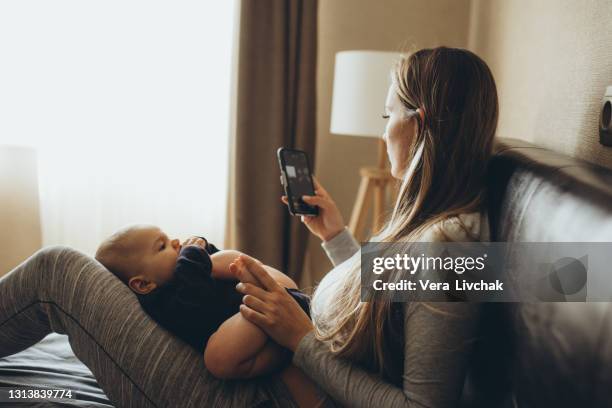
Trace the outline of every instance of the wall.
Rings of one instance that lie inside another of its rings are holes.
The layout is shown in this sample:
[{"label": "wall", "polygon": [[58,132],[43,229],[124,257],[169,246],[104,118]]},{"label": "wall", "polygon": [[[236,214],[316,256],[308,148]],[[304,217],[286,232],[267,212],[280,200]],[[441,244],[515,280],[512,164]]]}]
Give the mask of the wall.
[{"label": "wall", "polygon": [[7,272],[24,260],[41,247],[42,241],[39,214],[36,157],[35,151],[28,148],[8,146],[0,146],[0,232],[0,276]]},{"label": "wall", "polygon": [[[317,145],[315,173],[336,201],[345,217],[347,224],[355,198],[359,181],[359,167],[376,164],[377,140],[373,138],[362,138],[333,135],[329,133],[335,53],[343,50],[360,49],[397,51],[441,45],[466,47],[468,38],[469,0],[441,0],[433,2],[425,2],[414,0],[319,0],[319,23],[317,103]],[[308,250],[302,287],[314,284],[331,266],[320,247],[318,239],[311,237]]]},{"label": "wall", "polygon": [[473,0],[468,47],[481,56],[490,66],[497,81],[500,104],[499,136],[520,138],[558,151],[606,166],[612,166],[612,148],[600,145],[598,141],[598,125],[600,104],[606,86],[612,84],[612,3],[608,0],[572,1],[568,0]]}]

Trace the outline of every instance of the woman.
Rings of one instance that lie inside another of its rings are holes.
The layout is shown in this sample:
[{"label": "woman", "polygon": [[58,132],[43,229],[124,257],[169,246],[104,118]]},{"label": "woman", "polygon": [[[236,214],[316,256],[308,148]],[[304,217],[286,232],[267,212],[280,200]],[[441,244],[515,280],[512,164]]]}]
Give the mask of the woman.
[{"label": "woman", "polygon": [[[317,287],[313,297],[313,322],[256,262],[246,260],[245,265],[261,281],[261,288],[244,282],[237,287],[245,295],[241,309],[243,316],[259,326],[280,344],[295,352],[293,363],[300,367],[336,401],[349,406],[456,406],[462,390],[470,342],[475,336],[478,309],[475,305],[455,303],[420,304],[407,302],[399,312],[390,301],[361,302],[359,246],[344,227],[341,215],[327,192],[318,184],[316,196],[305,198],[305,202],[320,206],[321,214],[316,218],[301,218],[307,227],[323,241],[323,246],[336,268],[327,274]],[[401,61],[395,71],[386,104],[388,122],[384,136],[393,176],[402,180],[400,193],[389,223],[372,241],[467,241],[488,239],[486,220],[480,213],[483,202],[483,183],[497,121],[498,108],[494,79],[483,61],[466,50],[440,49],[422,50]]]},{"label": "woman", "polygon": [[[358,245],[347,231],[336,206],[323,188],[317,184],[317,195],[304,200],[321,208],[319,217],[303,219],[309,229],[323,240],[323,245],[335,267],[322,281],[313,296],[313,321],[259,268],[248,258],[239,263],[258,276],[262,287],[239,283],[239,290],[246,294],[241,313],[294,353],[293,363],[307,373],[331,398],[319,398],[324,405],[334,402],[349,406],[453,407],[460,397],[478,315],[477,306],[464,303],[394,304],[384,301],[360,302]],[[309,398],[293,387],[290,373],[248,381],[218,381],[209,375],[197,354],[154,324],[142,311],[128,289],[94,261],[71,249],[58,247],[40,251],[0,280],[0,356],[11,354],[32,345],[51,331],[68,334],[75,354],[88,365],[111,400],[119,406],[253,406],[259,404],[274,406],[295,406],[295,399]],[[393,175],[403,182],[390,220],[373,241],[459,241],[486,240],[488,231],[480,212],[483,207],[483,182],[497,121],[497,97],[494,81],[486,64],[469,51],[445,48],[421,50],[398,62],[386,103],[388,122],[384,137]]]}]

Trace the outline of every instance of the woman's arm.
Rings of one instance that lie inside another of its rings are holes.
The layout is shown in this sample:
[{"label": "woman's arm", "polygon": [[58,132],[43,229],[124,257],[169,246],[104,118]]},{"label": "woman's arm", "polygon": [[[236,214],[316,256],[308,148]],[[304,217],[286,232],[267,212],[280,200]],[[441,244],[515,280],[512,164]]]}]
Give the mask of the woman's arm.
[{"label": "woman's arm", "polygon": [[321,245],[325,251],[328,257],[334,266],[337,266],[348,259],[361,249],[359,244],[348,230],[346,227],[341,232],[328,241],[321,242]]},{"label": "woman's arm", "polygon": [[315,338],[313,332],[306,335],[300,342],[294,354],[293,363],[318,383],[333,399],[342,404],[353,407],[457,407],[463,387],[472,340],[474,340],[478,315],[477,305],[464,303],[433,303],[428,305],[419,303],[405,305],[405,324],[404,371],[402,388],[387,383],[378,376],[362,369],[346,359],[340,358],[331,353],[328,346]]},{"label": "woman's arm", "polygon": [[293,362],[315,381],[338,402],[353,407],[454,407],[458,402],[464,382],[471,345],[475,337],[479,309],[477,304],[461,303],[407,303],[405,307],[404,326],[405,336],[403,385],[399,387],[386,382],[380,377],[343,358],[339,358],[330,351],[328,345],[315,339],[312,323],[291,297],[255,262],[242,256],[239,262],[239,270],[248,269],[257,279],[261,287],[246,283],[238,284],[239,290],[246,295],[241,310],[243,316],[263,329],[266,333],[280,344],[295,352]]}]

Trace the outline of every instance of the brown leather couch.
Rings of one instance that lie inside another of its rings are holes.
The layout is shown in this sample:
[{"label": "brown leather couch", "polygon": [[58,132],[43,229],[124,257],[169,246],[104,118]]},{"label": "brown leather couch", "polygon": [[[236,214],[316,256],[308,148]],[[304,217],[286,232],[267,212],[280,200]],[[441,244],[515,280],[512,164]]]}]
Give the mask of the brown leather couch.
[{"label": "brown leather couch", "polygon": [[[472,407],[518,407],[522,408],[567,407],[612,407],[612,307],[610,303],[494,303],[484,305],[483,332],[477,344],[473,366],[466,387],[465,405]],[[560,154],[519,140],[499,138],[496,143],[495,156],[491,162],[488,180],[488,207],[493,241],[527,242],[588,242],[597,241],[612,242],[612,170]],[[610,258],[610,279],[612,279],[612,252]]]}]

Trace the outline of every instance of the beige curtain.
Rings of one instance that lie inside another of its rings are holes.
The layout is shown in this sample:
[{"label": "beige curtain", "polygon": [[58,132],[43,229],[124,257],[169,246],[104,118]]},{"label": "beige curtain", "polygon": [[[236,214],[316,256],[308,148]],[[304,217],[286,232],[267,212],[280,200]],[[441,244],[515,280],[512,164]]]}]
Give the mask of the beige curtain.
[{"label": "beige curtain", "polygon": [[308,151],[313,166],[315,138],[315,113],[317,18],[317,0],[242,0],[241,4],[237,68],[236,73],[237,86],[235,90],[236,108],[231,160],[228,221],[226,245],[257,257],[262,261],[283,271],[296,280],[300,278],[306,245],[307,232],[298,219],[290,216],[285,205],[280,202],[281,190],[276,152],[281,145]]}]

